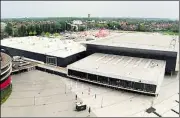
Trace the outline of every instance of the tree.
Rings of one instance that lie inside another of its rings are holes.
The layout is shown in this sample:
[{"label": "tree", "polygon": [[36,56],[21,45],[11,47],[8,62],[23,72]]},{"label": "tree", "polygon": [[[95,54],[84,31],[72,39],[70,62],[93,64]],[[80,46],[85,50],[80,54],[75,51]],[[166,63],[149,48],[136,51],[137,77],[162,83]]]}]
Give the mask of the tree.
[{"label": "tree", "polygon": [[6,32],[2,31],[1,32],[1,39],[8,37],[8,34]]},{"label": "tree", "polygon": [[21,36],[26,36],[26,27],[23,25],[21,25],[18,29],[18,35]]},{"label": "tree", "polygon": [[33,33],[34,37],[37,33],[35,30]]},{"label": "tree", "polygon": [[43,32],[42,31],[41,36],[45,36],[45,32]]},{"label": "tree", "polygon": [[15,37],[19,36],[18,31],[17,27],[16,29],[15,27],[13,30],[13,36]]},{"label": "tree", "polygon": [[37,35],[40,35],[42,31],[42,29],[41,29],[39,24],[35,24],[35,30]]},{"label": "tree", "polygon": [[12,36],[13,32],[12,28],[12,24],[10,23],[9,22],[5,28],[5,32],[10,36]]},{"label": "tree", "polygon": [[30,30],[29,35],[32,36],[33,34],[32,30],[31,32]]},{"label": "tree", "polygon": [[138,24],[138,31],[145,31],[145,27],[144,24],[140,23],[142,24]]},{"label": "tree", "polygon": [[174,32],[178,33],[179,32],[179,28],[178,24],[173,24],[171,28],[171,31]]},{"label": "tree", "polygon": [[59,22],[55,22],[54,30],[55,32],[59,32],[62,31],[62,27],[60,23]]},{"label": "tree", "polygon": [[85,31],[86,27],[84,26],[79,26],[78,30],[81,31]]}]

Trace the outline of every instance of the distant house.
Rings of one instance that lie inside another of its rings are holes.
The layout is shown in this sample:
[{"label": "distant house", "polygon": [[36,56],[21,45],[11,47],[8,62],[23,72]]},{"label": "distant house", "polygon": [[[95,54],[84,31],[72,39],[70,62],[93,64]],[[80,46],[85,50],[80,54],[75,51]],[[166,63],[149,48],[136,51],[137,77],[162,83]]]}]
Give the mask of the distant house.
[{"label": "distant house", "polygon": [[81,20],[74,20],[72,24],[75,25],[82,25],[83,24]]},{"label": "distant house", "polygon": [[71,24],[71,30],[76,31],[78,31],[78,25]]},{"label": "distant house", "polygon": [[100,21],[97,23],[104,24],[108,22],[105,21]]},{"label": "distant house", "polygon": [[95,20],[90,20],[92,21],[86,21],[90,23],[95,23]]}]

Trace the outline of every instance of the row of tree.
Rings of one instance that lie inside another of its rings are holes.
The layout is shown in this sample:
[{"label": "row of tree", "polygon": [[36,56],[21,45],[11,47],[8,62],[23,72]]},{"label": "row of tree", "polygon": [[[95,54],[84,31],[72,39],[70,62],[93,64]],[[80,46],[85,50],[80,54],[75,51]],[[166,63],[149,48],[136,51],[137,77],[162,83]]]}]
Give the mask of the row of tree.
[{"label": "row of tree", "polygon": [[[132,31],[149,31],[147,32],[154,31],[164,31],[179,32],[179,26],[178,21],[171,21],[167,20],[167,21],[156,20],[152,20],[132,19],[121,19],[120,21],[117,19],[109,19],[107,18],[104,23],[102,23],[98,22],[103,20],[101,19],[90,19],[96,22],[87,22],[89,19],[85,18],[84,19],[80,18],[64,18],[60,20],[57,18],[50,18],[48,19],[20,19],[2,20],[7,24],[4,31],[5,32],[1,32],[1,37],[12,36],[17,37],[24,36],[41,35],[47,33],[51,33],[49,34],[63,32],[66,30],[68,31],[83,31],[91,29],[96,29],[103,28],[115,30],[117,29],[121,30]],[[72,22],[70,22],[74,20],[80,20],[84,22],[84,24],[82,25],[78,25],[78,30],[77,29],[77,27],[72,26]]]},{"label": "row of tree", "polygon": [[37,35],[41,35],[43,32],[56,33],[60,32],[65,31],[66,27],[66,23],[64,22],[45,22],[41,23],[33,23],[19,24],[15,26],[14,27],[12,23],[8,23],[5,29],[5,32],[10,36],[26,36]]}]

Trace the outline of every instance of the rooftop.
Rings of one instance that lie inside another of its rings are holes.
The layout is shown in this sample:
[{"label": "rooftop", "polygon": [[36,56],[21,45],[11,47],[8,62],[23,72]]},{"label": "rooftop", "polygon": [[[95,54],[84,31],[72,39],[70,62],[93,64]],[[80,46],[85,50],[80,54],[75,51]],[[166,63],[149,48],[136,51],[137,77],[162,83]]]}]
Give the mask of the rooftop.
[{"label": "rooftop", "polygon": [[139,32],[127,33],[121,32],[123,33],[114,33],[114,35],[110,37],[104,38],[99,40],[87,42],[84,43],[86,44],[103,45],[111,46],[120,47],[134,48],[143,49],[155,50],[168,51],[173,51],[177,52],[179,46],[178,45],[179,41],[178,40],[178,36],[173,36],[165,35],[154,33],[143,33]]},{"label": "rooftop", "polygon": [[150,59],[139,58],[135,57],[121,56],[106,54],[96,53],[91,55],[68,66],[68,69],[77,70],[84,72],[101,75],[101,76],[105,76],[115,78],[120,78],[127,79],[127,80],[139,82],[139,81],[143,82],[157,85],[161,81],[161,76],[164,75],[165,67],[166,63],[165,61]]},{"label": "rooftop", "polygon": [[10,38],[2,40],[1,41],[1,45],[4,46],[27,51],[34,52],[42,54],[47,54],[53,56],[61,57],[64,58],[80,52],[85,51],[85,47],[76,42],[75,42],[72,40],[61,40],[58,38],[53,38],[39,37],[34,36],[30,37],[26,37]]}]

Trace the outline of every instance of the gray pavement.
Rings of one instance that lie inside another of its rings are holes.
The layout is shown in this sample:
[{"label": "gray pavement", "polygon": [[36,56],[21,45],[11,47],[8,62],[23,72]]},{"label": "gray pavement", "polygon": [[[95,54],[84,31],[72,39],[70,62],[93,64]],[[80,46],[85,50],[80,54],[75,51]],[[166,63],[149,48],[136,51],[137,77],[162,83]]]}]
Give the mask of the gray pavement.
[{"label": "gray pavement", "polygon": [[[137,93],[124,92],[120,90],[115,90],[104,87],[101,87],[84,83],[76,81],[77,80],[67,79],[63,79],[72,89],[83,101],[85,103],[92,107],[93,112],[99,117],[130,117],[158,117],[158,116],[152,113],[148,114],[145,110],[152,106],[157,110],[155,111],[164,117],[169,116],[174,116],[179,117],[179,114],[174,113],[171,109],[177,109],[175,110],[179,112],[179,104],[175,100],[179,101],[179,75],[173,75],[172,77],[170,76],[165,76],[162,84],[160,90],[158,97],[154,97],[145,95],[141,95]],[[90,95],[88,94],[89,92],[89,87],[90,89]],[[96,93],[96,97],[95,99],[95,95]],[[102,108],[100,107],[103,106]]]},{"label": "gray pavement", "polygon": [[[83,111],[79,112],[75,111],[75,102],[80,102],[81,100],[80,101],[79,97],[77,101],[75,99],[75,94],[68,89],[60,76],[58,76],[36,70],[31,71],[12,76],[13,80],[13,91],[11,95],[7,101],[2,105],[1,106],[1,116],[4,117],[36,117],[49,117],[47,116],[56,117],[86,117],[89,115],[88,110]],[[91,113],[90,116],[95,117],[94,113]]]},{"label": "gray pavement", "polygon": [[[13,78],[13,91],[10,97],[1,107],[1,116],[48,116],[52,116],[67,117],[65,116],[79,117],[83,116],[84,117],[88,116],[88,111],[78,112],[74,112],[75,100],[75,94],[77,94],[80,99],[86,104],[91,107],[92,111],[91,117],[125,117],[129,116],[134,117],[159,117],[152,113],[148,114],[145,110],[151,106],[155,108],[157,113],[164,117],[169,116],[176,117],[180,116],[170,109],[173,109],[179,112],[179,103],[175,100],[179,101],[179,75],[169,76],[165,76],[165,77],[161,86],[160,92],[158,97],[154,97],[145,95],[141,95],[137,93],[127,92],[119,90],[116,90],[96,85],[89,84],[75,80],[66,78],[43,72],[36,70],[31,71],[23,73],[24,74],[14,75]],[[96,93],[96,98],[94,97]],[[11,111],[11,113],[8,112]]]}]

